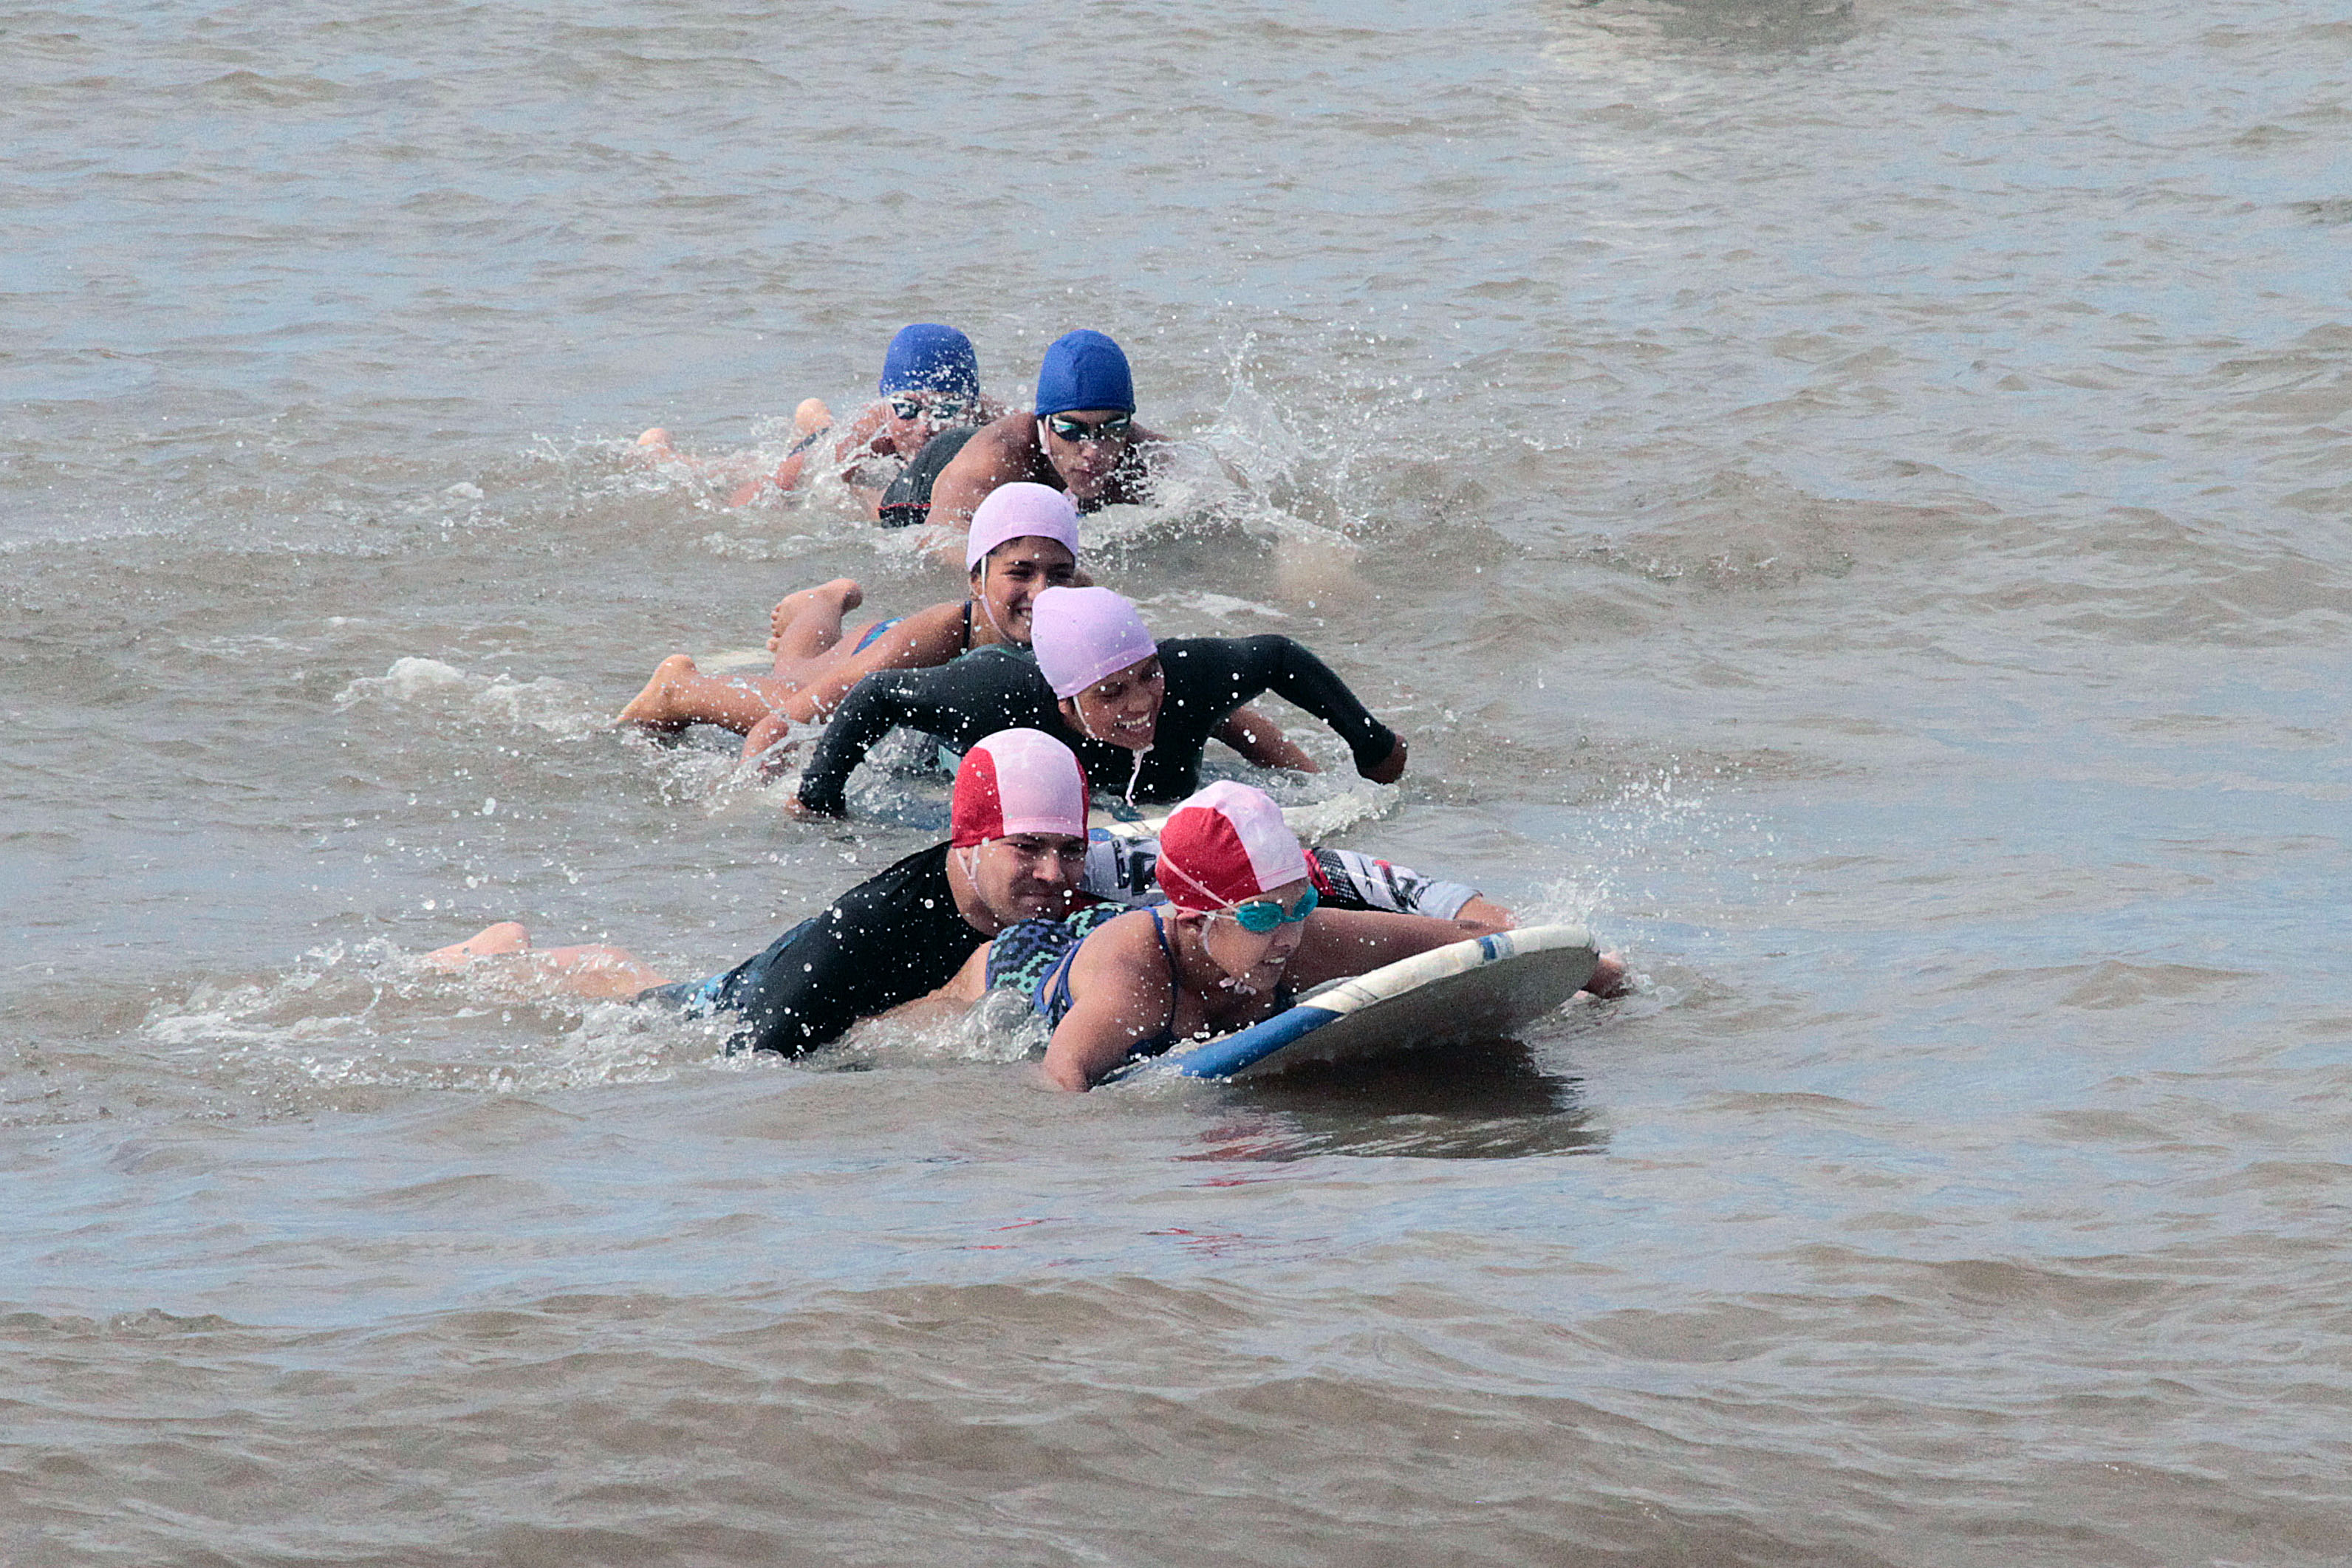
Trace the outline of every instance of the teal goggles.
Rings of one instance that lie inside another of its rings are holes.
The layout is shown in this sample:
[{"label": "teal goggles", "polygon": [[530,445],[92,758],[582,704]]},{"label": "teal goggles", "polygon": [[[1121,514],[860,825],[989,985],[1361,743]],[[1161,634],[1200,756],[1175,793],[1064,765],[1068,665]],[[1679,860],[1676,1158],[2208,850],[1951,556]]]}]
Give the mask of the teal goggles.
[{"label": "teal goggles", "polygon": [[1288,911],[1273,899],[1256,899],[1235,905],[1226,912],[1246,931],[1255,934],[1270,933],[1285,924],[1303,922],[1319,904],[1319,892],[1310,885]]}]

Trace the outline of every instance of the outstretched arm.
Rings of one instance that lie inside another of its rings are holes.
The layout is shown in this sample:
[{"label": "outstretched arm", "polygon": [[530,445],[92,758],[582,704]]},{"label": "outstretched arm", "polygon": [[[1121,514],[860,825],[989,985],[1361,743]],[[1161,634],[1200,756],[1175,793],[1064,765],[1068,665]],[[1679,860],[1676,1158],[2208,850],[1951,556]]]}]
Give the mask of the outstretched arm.
[{"label": "outstretched arm", "polygon": [[[807,466],[822,439],[832,433],[833,414],[820,398],[804,399],[795,411],[796,439],[773,474],[751,479],[729,497],[729,507],[743,507],[758,497],[771,486],[780,492],[793,489],[806,477]],[[833,445],[832,461],[845,468],[855,464],[873,441],[886,413],[882,403],[872,403],[859,413],[847,430]]]},{"label": "outstretched arm", "polygon": [[980,1001],[987,993],[986,974],[991,945],[984,940],[951,977],[936,990],[901,1004],[877,1016],[878,1019],[918,1027],[939,1021]]},{"label": "outstretched arm", "polygon": [[1288,966],[1288,982],[1301,991],[1331,979],[1353,977],[1427,950],[1465,939],[1466,934],[1459,923],[1427,916],[1374,912],[1318,909],[1308,915],[1307,930]]},{"label": "outstretched arm", "polygon": [[1186,656],[1225,661],[1228,700],[1244,701],[1269,690],[1326,722],[1349,747],[1360,774],[1377,782],[1392,782],[1403,770],[1406,758],[1404,742],[1370,712],[1349,686],[1315,654],[1293,639],[1276,634],[1263,634],[1219,643],[1218,640],[1201,640],[1181,644]]},{"label": "outstretched arm", "polygon": [[951,664],[929,669],[881,672],[861,680],[835,711],[804,770],[797,799],[805,809],[825,814],[845,815],[846,780],[874,746],[892,727],[902,726],[929,733],[963,749],[997,729],[1026,726],[1054,731],[1059,725],[1051,692],[1034,663],[1024,655],[992,647],[982,649]]},{"label": "outstretched arm", "polygon": [[835,711],[804,768],[795,798],[804,810],[825,815],[846,816],[845,794],[848,779],[871,749],[891,728],[907,720],[912,704],[908,688],[916,673],[894,672],[866,677],[859,683]]}]

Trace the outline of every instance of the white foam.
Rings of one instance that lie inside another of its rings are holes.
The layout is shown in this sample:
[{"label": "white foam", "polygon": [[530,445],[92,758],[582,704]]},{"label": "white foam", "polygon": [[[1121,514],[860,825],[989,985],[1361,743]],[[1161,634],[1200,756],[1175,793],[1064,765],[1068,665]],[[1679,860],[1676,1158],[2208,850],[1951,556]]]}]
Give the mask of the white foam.
[{"label": "white foam", "polygon": [[1287,612],[1257,601],[1204,591],[1178,591],[1160,594],[1139,601],[1144,606],[1192,611],[1221,621],[1229,621],[1244,614],[1281,621],[1293,619]]},{"label": "white foam", "polygon": [[284,1084],[441,1089],[503,1093],[667,1081],[720,1061],[719,1025],[685,1021],[664,1010],[562,997],[489,962],[478,973],[442,971],[386,941],[346,946],[339,943],[304,954],[295,972],[247,984],[195,986],[184,1002],[158,1004],[142,1028],[154,1044],[231,1078]]},{"label": "white foam", "polygon": [[481,716],[519,727],[528,726],[555,734],[582,735],[604,727],[603,716],[572,685],[549,676],[520,683],[504,673],[492,678],[473,674],[436,659],[407,655],[395,661],[382,677],[363,677],[351,682],[334,699],[338,709],[374,702],[404,705],[457,699]]}]

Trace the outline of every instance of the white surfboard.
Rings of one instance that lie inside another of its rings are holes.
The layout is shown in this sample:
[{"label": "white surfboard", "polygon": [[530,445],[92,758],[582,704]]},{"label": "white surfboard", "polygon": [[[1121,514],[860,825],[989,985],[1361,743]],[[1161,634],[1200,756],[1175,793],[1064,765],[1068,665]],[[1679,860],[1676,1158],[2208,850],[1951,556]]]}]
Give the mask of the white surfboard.
[{"label": "white surfboard", "polygon": [[1236,1080],[1272,1075],[1308,1064],[1368,1060],[1403,1052],[1507,1038],[1564,1004],[1582,988],[1599,960],[1591,934],[1580,925],[1553,925],[1506,932],[1444,946],[1360,976],[1318,988],[1281,1014],[1236,1033],[1130,1064],[1113,1075],[1113,1081],[1167,1074]]}]

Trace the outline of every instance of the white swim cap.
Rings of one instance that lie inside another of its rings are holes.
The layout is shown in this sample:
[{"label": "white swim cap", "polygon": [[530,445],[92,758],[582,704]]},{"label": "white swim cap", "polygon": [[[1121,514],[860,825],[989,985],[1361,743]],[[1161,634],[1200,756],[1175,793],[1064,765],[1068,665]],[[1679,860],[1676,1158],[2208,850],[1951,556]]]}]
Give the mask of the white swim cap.
[{"label": "white swim cap", "polygon": [[1062,543],[1076,559],[1079,549],[1077,508],[1066,493],[1034,482],[1014,482],[997,486],[980,504],[970,521],[967,544],[967,571],[976,570],[992,549],[1022,537],[1043,537]]},{"label": "white swim cap", "polygon": [[1053,587],[1037,593],[1032,607],[1032,643],[1041,669],[1057,697],[1071,698],[1113,673],[1156,654],[1157,645],[1132,602],[1108,589]]}]

